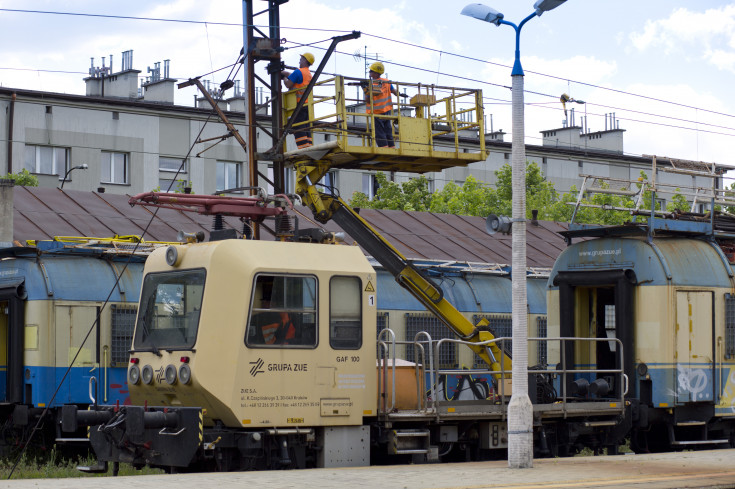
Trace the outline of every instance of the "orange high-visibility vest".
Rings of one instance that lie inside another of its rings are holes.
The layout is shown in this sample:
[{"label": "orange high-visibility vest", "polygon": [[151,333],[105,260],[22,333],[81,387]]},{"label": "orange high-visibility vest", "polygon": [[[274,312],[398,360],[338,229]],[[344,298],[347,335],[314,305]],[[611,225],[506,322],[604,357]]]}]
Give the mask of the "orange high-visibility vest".
[{"label": "orange high-visibility vest", "polygon": [[288,313],[286,312],[279,312],[280,320],[281,321],[262,326],[261,329],[265,344],[274,344],[277,339],[277,335],[281,327],[286,328],[286,332],[283,341],[286,342],[291,339],[295,338],[295,329]]},{"label": "orange high-visibility vest", "polygon": [[304,93],[304,88],[308,85],[312,78],[312,75],[307,66],[303,68],[299,68],[299,70],[302,74],[302,82],[293,86],[292,89],[302,89],[296,92],[297,96],[297,104],[300,100]]},{"label": "orange high-visibility vest", "polygon": [[[391,84],[389,80],[382,78],[376,80],[372,80],[373,101],[372,108],[368,107],[366,110],[367,113],[383,114],[392,112]],[[380,92],[380,94],[376,96],[376,92]]]}]

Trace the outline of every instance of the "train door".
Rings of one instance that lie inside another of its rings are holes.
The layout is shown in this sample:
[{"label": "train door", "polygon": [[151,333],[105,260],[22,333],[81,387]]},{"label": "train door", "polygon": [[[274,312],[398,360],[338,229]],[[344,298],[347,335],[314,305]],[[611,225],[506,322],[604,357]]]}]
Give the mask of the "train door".
[{"label": "train door", "polygon": [[0,402],[11,403],[23,403],[23,356],[25,309],[27,296],[22,279],[9,281],[0,285]]},{"label": "train door", "polygon": [[[56,340],[55,379],[55,385],[59,385],[70,362],[76,357],[72,370],[60,389],[55,401],[57,404],[68,403],[80,403],[91,402],[89,395],[89,381],[92,376],[97,378],[98,384],[101,380],[95,365],[96,357],[97,329],[93,327],[96,319],[97,308],[93,306],[75,305],[56,305],[55,310]],[[91,328],[93,329],[88,338],[84,341]]]},{"label": "train door", "polygon": [[[608,369],[622,369],[631,379],[633,372],[633,295],[636,277],[631,270],[613,270],[600,272],[560,272],[555,279],[555,284],[559,286],[560,314],[560,332],[562,337],[574,337],[604,339],[619,339],[624,346],[622,363],[617,341],[576,342],[573,348],[565,348],[565,362],[568,368],[588,366],[601,370]],[[607,380],[610,389],[609,396],[619,396],[623,387],[618,381],[619,375],[606,374],[589,374],[588,382],[601,377]],[[570,386],[573,392],[576,386]]]},{"label": "train door", "polygon": [[8,359],[7,355],[8,351],[8,341],[7,343],[8,333],[10,306],[9,301],[5,301],[0,301],[0,402],[6,402],[7,396],[7,375]]},{"label": "train door", "polygon": [[713,378],[713,332],[714,326],[713,305],[714,297],[712,291],[685,291],[679,290],[676,294],[676,356],[677,402],[682,403],[700,401],[712,401],[714,385]]}]

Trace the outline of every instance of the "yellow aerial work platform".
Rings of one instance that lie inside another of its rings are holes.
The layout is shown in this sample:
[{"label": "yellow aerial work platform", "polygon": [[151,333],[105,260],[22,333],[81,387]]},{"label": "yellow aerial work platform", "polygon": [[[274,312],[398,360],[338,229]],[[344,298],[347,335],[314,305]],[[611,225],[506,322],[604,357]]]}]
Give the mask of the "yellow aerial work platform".
[{"label": "yellow aerial work platform", "polygon": [[[321,133],[326,141],[308,148],[288,150],[284,153],[286,166],[313,159],[332,168],[353,168],[373,170],[415,172],[419,173],[436,171],[486,160],[482,90],[396,82],[390,81],[400,93],[406,93],[405,100],[392,94],[393,112],[385,115],[367,114],[361,83],[365,85],[365,80],[337,76],[316,83],[303,110],[309,110],[309,120],[300,124],[294,124],[293,129],[310,127],[314,136]],[[379,147],[375,144],[374,121],[379,118],[392,120],[396,148]],[[284,125],[296,107],[296,93],[292,90],[284,94]],[[347,92],[354,94],[351,99]]]}]

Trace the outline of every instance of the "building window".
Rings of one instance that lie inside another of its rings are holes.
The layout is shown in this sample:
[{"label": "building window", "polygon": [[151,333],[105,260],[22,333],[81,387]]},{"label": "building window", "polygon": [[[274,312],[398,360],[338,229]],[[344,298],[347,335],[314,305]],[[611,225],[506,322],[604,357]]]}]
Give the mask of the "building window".
[{"label": "building window", "polygon": [[237,188],[241,186],[241,170],[242,166],[241,163],[221,161],[217,161],[216,165],[216,190],[221,191],[234,188]]},{"label": "building window", "polygon": [[379,187],[376,176],[371,174],[366,173],[362,175],[362,191],[369,199],[373,199]]},{"label": "building window", "polygon": [[325,174],[319,184],[329,191],[332,192],[337,188],[337,171],[330,171]]},{"label": "building window", "polygon": [[116,152],[107,152],[103,151],[101,154],[101,167],[102,183],[129,184],[128,154]]},{"label": "building window", "polygon": [[177,179],[175,180],[171,178],[159,178],[159,188],[161,192],[174,192],[183,193],[185,192],[185,188],[189,186],[189,182],[185,179]]},{"label": "building window", "polygon": [[70,153],[70,148],[30,145],[26,145],[25,150],[25,156],[24,169],[28,170],[30,173],[56,175],[63,176],[69,167]]},{"label": "building window", "polygon": [[182,164],[183,158],[159,157],[159,170],[163,172],[171,172],[186,173],[186,165]]}]

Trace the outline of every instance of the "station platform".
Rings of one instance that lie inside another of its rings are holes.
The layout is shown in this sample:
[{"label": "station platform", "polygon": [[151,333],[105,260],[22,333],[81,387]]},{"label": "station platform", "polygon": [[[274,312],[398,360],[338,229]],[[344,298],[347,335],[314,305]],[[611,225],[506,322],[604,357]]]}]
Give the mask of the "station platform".
[{"label": "station platform", "polygon": [[532,469],[509,469],[506,461],[436,464],[381,466],[374,467],[250,472],[112,477],[91,477],[47,480],[36,479],[0,481],[0,488],[24,489],[37,488],[82,489],[89,488],[122,489],[137,488],[172,489],[214,487],[221,489],[247,487],[288,489],[295,488],[343,489],[352,487],[390,489],[464,489],[503,488],[524,489],[577,488],[640,488],[655,489],[684,488],[735,488],[735,449],[640,455],[629,455],[543,459],[534,460]]}]

